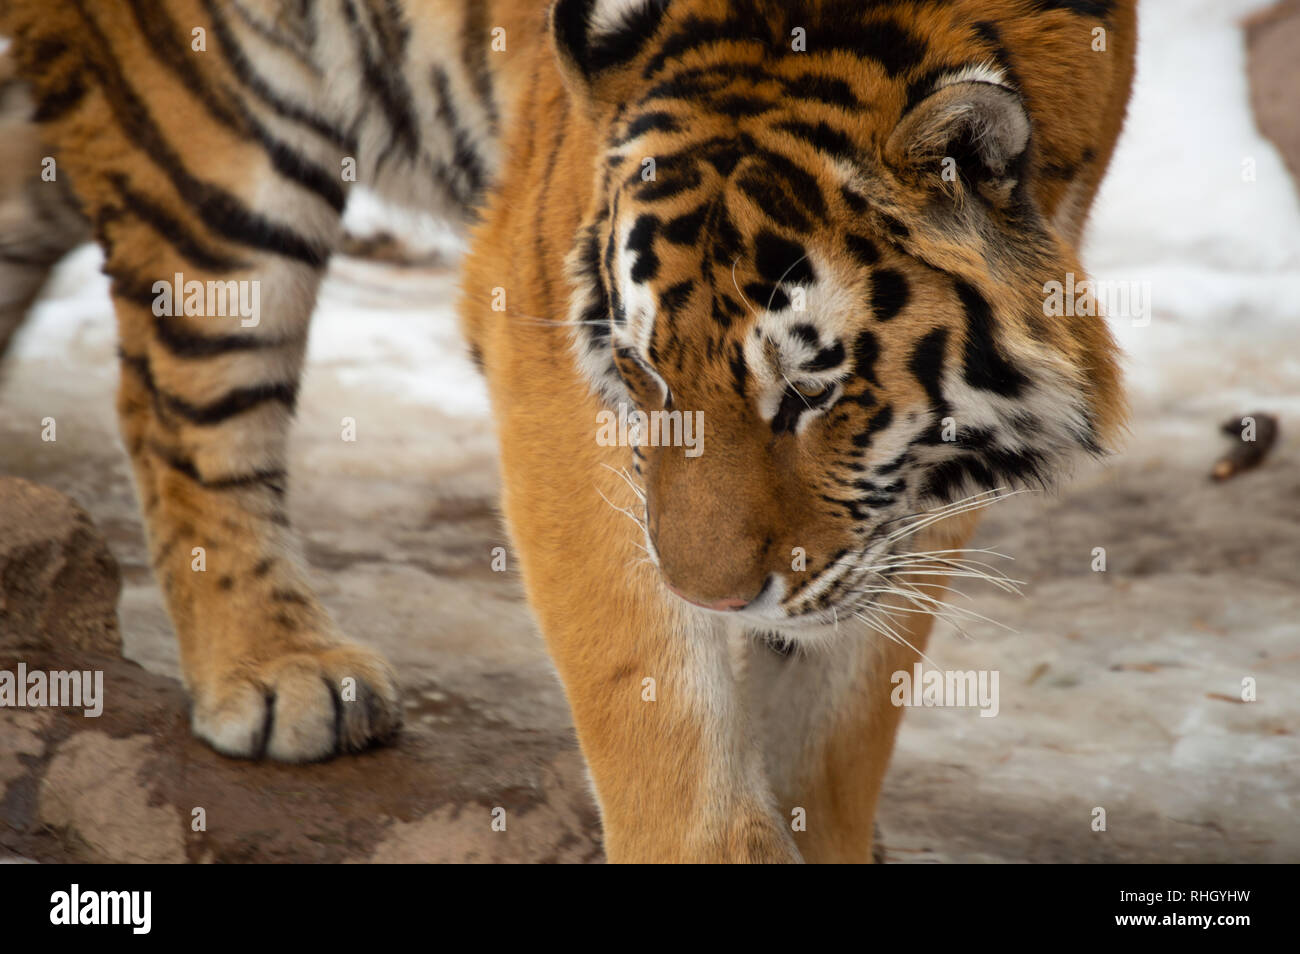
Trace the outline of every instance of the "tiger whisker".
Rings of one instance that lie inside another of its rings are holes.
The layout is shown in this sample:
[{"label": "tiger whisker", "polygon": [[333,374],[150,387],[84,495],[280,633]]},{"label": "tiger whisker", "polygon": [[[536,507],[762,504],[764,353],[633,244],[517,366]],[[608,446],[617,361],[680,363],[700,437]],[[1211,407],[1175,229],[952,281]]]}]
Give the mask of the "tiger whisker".
[{"label": "tiger whisker", "polygon": [[914,590],[903,588],[885,587],[887,588],[870,588],[858,591],[867,594],[879,595],[890,594],[899,596],[914,604],[917,612],[927,612],[935,616],[957,615],[967,620],[984,622],[1015,633],[1015,629],[968,608],[947,603]]},{"label": "tiger whisker", "polygon": [[862,613],[854,612],[855,616],[877,632],[894,642],[911,650],[924,660],[937,668],[942,668],[896,632],[889,624],[879,617],[873,619]]},{"label": "tiger whisker", "polygon": [[646,526],[636,515],[626,508],[619,507],[612,502],[597,488],[596,488],[599,495],[613,510],[628,517],[638,528],[644,532],[646,531]]},{"label": "tiger whisker", "polygon": [[1003,487],[996,490],[983,492],[934,510],[918,515],[913,522],[890,534],[881,541],[880,546],[885,547],[898,540],[912,536],[935,523],[971,512],[982,510],[996,502],[1025,493],[1035,492],[1031,490],[1019,490],[1002,493]]},{"label": "tiger whisker", "polygon": [[884,604],[877,602],[869,602],[863,605],[872,606],[876,611],[885,613],[893,618],[897,619],[896,613],[906,613],[916,615],[929,615],[949,623],[967,640],[974,641],[970,635],[951,615],[928,608],[923,609],[912,607],[897,606],[886,608]]},{"label": "tiger whisker", "polygon": [[994,583],[1004,590],[1008,587],[1015,588],[1026,585],[1026,581],[1014,579],[979,561],[967,561],[938,558],[923,558],[919,560],[872,564],[877,569],[890,571],[897,575],[907,575],[917,569],[926,570],[940,569],[960,573],[969,573]]},{"label": "tiger whisker", "polygon": [[[508,309],[498,313],[508,318],[540,324],[552,327],[564,327],[574,325],[587,325],[595,327],[606,327],[611,323],[604,319],[597,320],[561,319],[545,318]],[[491,300],[485,296],[465,295],[466,299],[481,304],[491,306]]]},{"label": "tiger whisker", "polygon": [[938,577],[945,579],[959,578],[977,580],[989,583],[999,588],[1002,592],[1016,596],[1024,596],[1022,592],[1013,586],[1004,585],[1000,582],[989,578],[984,575],[972,573],[964,573],[953,571],[911,571],[908,576]]},{"label": "tiger whisker", "polygon": [[627,472],[626,468],[621,468],[617,469],[607,464],[602,463],[601,466],[623,479],[628,486],[636,495],[640,501],[644,504],[646,500],[645,492],[639,487],[635,483]]},{"label": "tiger whisker", "polygon": [[739,257],[733,263],[731,274],[733,285],[745,304],[754,315],[758,318],[758,313],[740,288],[736,276],[736,269],[739,261]]}]

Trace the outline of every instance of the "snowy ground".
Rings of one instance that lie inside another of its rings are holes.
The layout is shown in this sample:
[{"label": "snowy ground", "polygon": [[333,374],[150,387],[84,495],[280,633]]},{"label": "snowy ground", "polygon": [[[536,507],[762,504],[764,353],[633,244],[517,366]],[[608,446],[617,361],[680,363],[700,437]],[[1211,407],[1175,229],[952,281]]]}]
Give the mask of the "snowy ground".
[{"label": "snowy ground", "polygon": [[[906,718],[881,809],[889,861],[1300,860],[1300,444],[1300,212],[1295,185],[1250,118],[1239,21],[1259,0],[1144,0],[1138,88],[1128,127],[1089,232],[1084,261],[1097,277],[1151,283],[1151,323],[1111,322],[1126,351],[1133,410],[1132,438],[1123,456],[1086,472],[1058,499],[1018,498],[991,511],[979,541],[1016,557],[1013,573],[1029,583],[1024,601],[974,591],[971,607],[1016,629],[971,625],[969,642],[948,627],[939,630],[930,653],[944,668],[1001,670],[1002,712],[995,720],[956,710],[912,710]],[[501,534],[490,510],[496,484],[485,394],[458,342],[452,311],[454,276],[437,270],[407,272],[342,260],[330,275],[312,332],[310,366],[294,440],[295,522],[302,528],[324,597],[345,624],[389,652],[423,709],[411,731],[437,734],[439,693],[468,699],[498,722],[568,732],[563,702],[514,583],[482,571]],[[109,302],[95,251],[72,257],[16,344],[0,395],[0,470],[48,483],[73,495],[103,527],[124,567],[123,627],[128,655],[155,672],[175,675],[175,647],[147,564],[111,404],[116,377]],[[1284,438],[1264,469],[1222,486],[1206,481],[1209,466],[1225,447],[1218,424],[1256,409],[1279,414]],[[361,439],[353,446],[336,440],[341,416],[357,418]],[[39,420],[50,414],[60,421],[57,446],[39,442]],[[1258,702],[1233,702],[1248,675],[1258,682]],[[1091,571],[1095,547],[1107,548],[1107,571]],[[1092,831],[1095,808],[1106,809],[1107,831]]]}]

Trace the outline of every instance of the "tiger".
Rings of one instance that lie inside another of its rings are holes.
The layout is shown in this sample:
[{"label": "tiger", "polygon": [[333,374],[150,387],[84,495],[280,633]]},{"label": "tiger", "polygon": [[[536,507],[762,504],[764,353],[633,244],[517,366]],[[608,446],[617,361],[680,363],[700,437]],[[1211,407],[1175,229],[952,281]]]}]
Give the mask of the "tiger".
[{"label": "tiger", "polygon": [[[103,249],[121,341],[118,411],[158,578],[178,640],[194,735],[227,756],[306,763],[361,750],[400,731],[400,684],[387,660],[341,632],[312,589],[286,509],[286,447],[311,314],[349,194],[359,183],[391,202],[443,217],[466,236],[459,307],[467,348],[487,384],[500,452],[501,506],[530,607],[564,687],[612,862],[870,862],[877,804],[901,718],[890,677],[917,662],[984,507],[1018,488],[1052,487],[1079,461],[1113,452],[1127,418],[1116,344],[1099,318],[1047,315],[1043,290],[1076,274],[1084,226],[1124,123],[1134,72],[1137,0],[120,0],[0,0],[0,29],[32,109],[6,201],[18,204],[0,241],[15,309],[26,306],[57,258],[55,246],[91,235]],[[158,309],[162,287],[185,280],[259,283],[261,318]],[[74,227],[37,228],[58,189],[76,197]],[[57,181],[42,180],[36,156],[55,160]],[[610,440],[609,414],[638,424]],[[208,553],[207,572],[191,572],[191,547]],[[646,440],[645,420],[667,440]]]}]

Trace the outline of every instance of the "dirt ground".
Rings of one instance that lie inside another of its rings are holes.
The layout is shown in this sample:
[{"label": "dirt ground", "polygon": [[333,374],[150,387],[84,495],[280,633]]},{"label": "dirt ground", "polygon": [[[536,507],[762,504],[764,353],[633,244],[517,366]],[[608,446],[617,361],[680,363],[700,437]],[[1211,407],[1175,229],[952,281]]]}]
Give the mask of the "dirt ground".
[{"label": "dirt ground", "polygon": [[[495,452],[482,397],[445,306],[430,321],[425,303],[454,300],[452,271],[339,260],[324,291],[294,438],[292,518],[305,538],[317,588],[345,628],[384,650],[401,674],[408,724],[394,746],[322,766],[251,765],[221,758],[189,738],[173,637],[147,563],[141,526],[111,404],[117,376],[109,311],[93,251],[68,262],[22,337],[0,385],[0,471],[61,490],[87,509],[121,565],[123,660],[94,657],[80,665],[105,668],[111,704],[97,721],[54,710],[0,710],[0,857],[41,861],[601,861],[598,824],[562,694],[513,575],[490,572],[489,553],[505,540],[495,509]],[[1025,495],[990,509],[977,542],[1015,557],[1007,572],[1027,583],[1023,600],[975,587],[967,605],[1015,631],[984,623],[938,629],[929,654],[946,668],[1001,671],[1001,715],[981,720],[973,710],[915,709],[907,713],[882,800],[880,823],[888,862],[1300,862],[1300,439],[1293,403],[1300,390],[1295,327],[1267,326],[1248,335],[1197,330],[1171,354],[1149,349],[1134,356],[1133,433],[1125,453],[1082,472],[1059,496]],[[1300,171],[1300,86],[1294,63],[1300,3],[1252,28],[1251,86],[1265,131]],[[1228,442],[1217,430],[1224,419],[1260,410],[1280,413],[1283,438],[1263,468],[1220,485],[1206,476]],[[28,666],[68,666],[68,653],[24,654]],[[57,444],[39,441],[39,421],[50,415],[60,421]],[[358,419],[357,443],[337,440],[342,416]],[[427,381],[420,354],[441,354],[438,381]],[[1240,702],[1244,677],[1256,680],[1258,701]],[[506,808],[507,831],[491,830],[492,809]],[[1095,809],[1105,809],[1106,831],[1094,831]],[[1105,548],[1106,570],[1093,570],[1097,547]],[[206,830],[194,831],[195,808],[202,808]]]}]

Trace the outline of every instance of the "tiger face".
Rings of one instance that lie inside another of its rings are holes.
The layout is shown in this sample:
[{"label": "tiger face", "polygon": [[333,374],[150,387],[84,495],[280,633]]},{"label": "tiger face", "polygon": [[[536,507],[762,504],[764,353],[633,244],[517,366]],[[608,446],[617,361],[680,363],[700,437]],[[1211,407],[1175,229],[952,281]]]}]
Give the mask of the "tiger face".
[{"label": "tiger face", "polygon": [[[571,256],[575,338],[581,370],[607,404],[652,415],[691,415],[702,424],[702,453],[662,445],[635,447],[635,468],[644,488],[646,544],[668,587],[688,602],[769,629],[800,631],[825,626],[854,611],[915,543],[914,530],[933,508],[1009,488],[1050,484],[1077,454],[1100,454],[1120,415],[1112,341],[1098,320],[1045,318],[1043,286],[1081,270],[1035,185],[1035,123],[1014,81],[962,16],[935,14],[927,45],[885,16],[873,23],[838,3],[789,5],[673,0],[669,2],[559,3],[552,22],[571,91],[592,119],[599,146],[596,196]],[[885,56],[858,59],[845,51],[866,43]],[[791,47],[802,28],[807,46]]]}]

